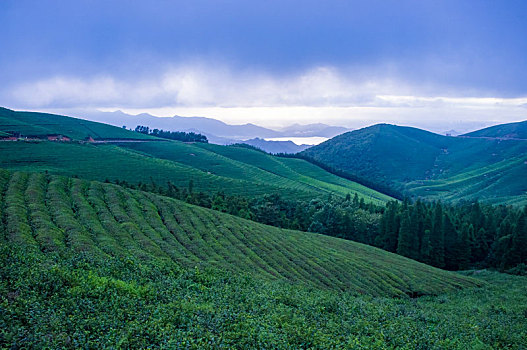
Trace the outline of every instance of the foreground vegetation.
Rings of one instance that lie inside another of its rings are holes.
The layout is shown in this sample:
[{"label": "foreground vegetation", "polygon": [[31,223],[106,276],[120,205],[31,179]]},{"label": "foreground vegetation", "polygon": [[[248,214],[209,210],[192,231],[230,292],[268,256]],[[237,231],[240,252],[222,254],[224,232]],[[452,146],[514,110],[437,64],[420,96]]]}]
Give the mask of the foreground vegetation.
[{"label": "foreground vegetation", "polygon": [[0,348],[113,348],[117,347],[208,348],[372,348],[425,348],[429,349],[502,348],[520,349],[526,346],[527,280],[522,277],[479,271],[470,277],[443,271],[364,245],[319,235],[274,228],[152,194],[111,185],[42,174],[12,173],[1,171],[0,280]]},{"label": "foreground vegetation", "polygon": [[[211,196],[204,193],[193,192],[191,188],[178,188],[169,183],[167,190],[154,184],[140,184],[138,188],[185,201],[189,203],[209,208],[277,227],[320,233],[367,244],[423,262],[430,265],[451,270],[462,270],[470,268],[493,268],[517,274],[527,274],[527,207],[521,208],[514,206],[494,206],[477,202],[449,205],[439,202],[425,202],[418,200],[412,203],[406,199],[402,202],[392,201],[383,206],[365,202],[356,195],[352,198],[349,194],[344,198],[332,197],[307,201],[296,200],[287,200],[278,195],[268,195],[252,199],[241,196],[229,196],[222,192],[218,192]],[[136,188],[125,182],[115,182],[126,187]]]},{"label": "foreground vegetation", "polygon": [[257,279],[249,275],[223,273],[218,270],[196,268],[187,270],[159,262],[154,263],[131,257],[123,258],[113,257],[99,258],[88,252],[76,253],[66,258],[52,254],[42,255],[7,245],[3,241],[0,245],[0,348],[180,348],[203,349],[215,348],[340,349],[389,349],[393,348],[424,349],[524,349],[527,345],[527,278],[482,271],[475,275],[484,286],[414,299],[359,296],[352,293],[315,289],[303,285]]}]

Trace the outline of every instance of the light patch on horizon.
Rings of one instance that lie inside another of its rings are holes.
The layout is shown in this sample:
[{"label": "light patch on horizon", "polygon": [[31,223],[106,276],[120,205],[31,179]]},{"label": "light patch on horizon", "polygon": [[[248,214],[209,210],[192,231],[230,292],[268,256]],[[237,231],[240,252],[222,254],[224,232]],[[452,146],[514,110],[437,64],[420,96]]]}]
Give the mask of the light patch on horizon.
[{"label": "light patch on horizon", "polygon": [[[458,123],[478,123],[486,125],[527,119],[527,97],[506,98],[483,96],[465,96],[458,91],[445,91],[439,87],[434,88],[410,85],[397,79],[379,78],[359,79],[342,70],[327,66],[315,67],[295,76],[276,77],[262,72],[236,72],[225,66],[184,65],[170,68],[163,75],[140,81],[120,80],[109,75],[83,79],[75,77],[55,77],[21,84],[12,89],[11,96],[16,105],[44,110],[63,110],[87,108],[109,111],[120,110],[131,114],[148,113],[158,116],[203,116],[218,119],[231,124],[253,123],[264,126],[281,127],[296,123],[306,124],[320,122],[354,128],[384,122],[415,126],[437,131]],[[421,91],[433,91],[424,96]]]},{"label": "light patch on horizon", "polygon": [[266,141],[291,141],[297,145],[317,145],[323,142],[328,140],[330,138],[324,137],[315,136],[313,137],[285,137],[269,138],[265,138]]}]

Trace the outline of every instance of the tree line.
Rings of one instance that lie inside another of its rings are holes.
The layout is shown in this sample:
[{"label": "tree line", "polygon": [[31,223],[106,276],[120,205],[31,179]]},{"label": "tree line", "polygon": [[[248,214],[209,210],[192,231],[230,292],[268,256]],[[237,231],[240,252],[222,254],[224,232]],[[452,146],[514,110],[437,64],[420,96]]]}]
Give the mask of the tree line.
[{"label": "tree line", "polygon": [[437,267],[454,270],[489,267],[520,272],[527,262],[527,206],[523,208],[502,205],[494,206],[477,202],[460,204],[451,206],[438,202],[427,203],[418,200],[412,204],[407,201],[388,203],[381,219],[379,232],[374,245],[387,250]]},{"label": "tree line", "polygon": [[181,141],[186,142],[197,142],[208,143],[208,140],[206,136],[198,133],[190,132],[168,131],[161,130],[156,128],[155,129],[151,129],[147,126],[138,125],[134,130],[136,132],[157,137],[162,138]]},{"label": "tree line", "polygon": [[195,191],[192,179],[186,187],[178,187],[169,182],[165,186],[161,186],[152,181],[148,184],[142,183],[136,186],[120,181],[114,182],[123,186],[161,194],[197,205],[277,227],[318,233],[355,241],[384,249],[436,267],[451,270],[460,270],[472,268],[493,268],[514,273],[523,274],[527,273],[527,206],[523,208],[501,205],[496,206],[475,202],[471,203],[467,202],[451,205],[439,202],[411,201],[407,199],[400,201],[392,201],[383,206],[365,202],[363,198],[349,194],[345,198],[330,195],[326,198],[319,198],[308,201],[283,199],[280,194],[273,194],[255,198],[248,198],[236,195],[228,195],[221,191],[212,194]]}]

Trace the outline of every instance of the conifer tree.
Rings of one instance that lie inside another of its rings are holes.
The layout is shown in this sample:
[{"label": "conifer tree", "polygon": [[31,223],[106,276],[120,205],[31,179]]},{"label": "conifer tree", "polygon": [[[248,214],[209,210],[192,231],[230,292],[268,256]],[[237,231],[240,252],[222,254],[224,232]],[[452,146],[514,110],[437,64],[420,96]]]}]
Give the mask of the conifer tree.
[{"label": "conifer tree", "polygon": [[444,239],[444,266],[446,269],[453,270],[457,269],[459,265],[458,260],[458,245],[458,234],[449,214],[445,213],[443,216],[442,230]]},{"label": "conifer tree", "polygon": [[444,267],[444,239],[442,226],[443,222],[443,214],[442,205],[438,202],[435,207],[432,227],[430,239],[430,261],[432,265],[440,268]]},{"label": "conifer tree", "polygon": [[512,245],[510,255],[511,262],[510,266],[515,265],[522,263],[527,263],[527,206],[519,216],[513,231],[512,236]]},{"label": "conifer tree", "polygon": [[458,268],[462,270],[467,269],[469,266],[471,252],[470,249],[470,240],[469,240],[473,230],[473,226],[465,223],[462,228],[459,237],[458,245],[459,249],[458,250],[458,264],[459,264]]},{"label": "conifer tree", "polygon": [[430,242],[431,230],[427,228],[424,232],[423,237],[421,244],[420,255],[420,261],[425,262],[423,263],[430,264],[431,262],[431,251]]},{"label": "conifer tree", "polygon": [[412,234],[411,229],[411,220],[407,212],[402,214],[401,224],[398,237],[397,254],[405,256],[411,258],[413,257],[412,250],[413,246],[413,242],[415,239]]}]

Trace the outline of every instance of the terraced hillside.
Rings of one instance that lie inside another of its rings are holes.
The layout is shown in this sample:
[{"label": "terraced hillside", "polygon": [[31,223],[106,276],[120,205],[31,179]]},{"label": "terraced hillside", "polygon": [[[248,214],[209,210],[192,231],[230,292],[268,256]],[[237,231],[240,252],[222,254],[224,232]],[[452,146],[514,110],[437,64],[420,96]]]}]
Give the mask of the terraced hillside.
[{"label": "terraced hillside", "polygon": [[157,266],[210,267],[240,273],[248,273],[266,280],[285,280],[324,289],[345,290],[361,294],[388,296],[435,294],[464,287],[478,285],[476,281],[457,274],[444,271],[371,247],[348,241],[316,234],[284,230],[256,223],[214,211],[193,206],[164,197],[138,191],[125,189],[119,186],[43,174],[0,171],[0,187],[4,189],[2,199],[2,238],[11,244],[33,252],[43,258],[56,256],[66,259],[77,254],[89,255],[99,262],[114,257],[121,259],[131,258]]},{"label": "terraced hillside", "polygon": [[527,172],[527,141],[511,139],[505,140],[488,137],[447,137],[413,128],[382,124],[370,127],[340,135],[319,145],[306,150],[302,153],[328,165],[405,191],[408,195],[449,201],[481,199],[493,203],[508,203],[523,204],[527,203],[527,177],[521,175]]},{"label": "terraced hillside", "polygon": [[0,132],[11,134],[18,133],[24,136],[42,136],[56,134],[61,134],[69,137],[75,140],[83,140],[88,137],[95,139],[153,139],[149,136],[133,132],[128,130],[100,123],[92,122],[80,119],[45,113],[15,111],[0,107]]}]

